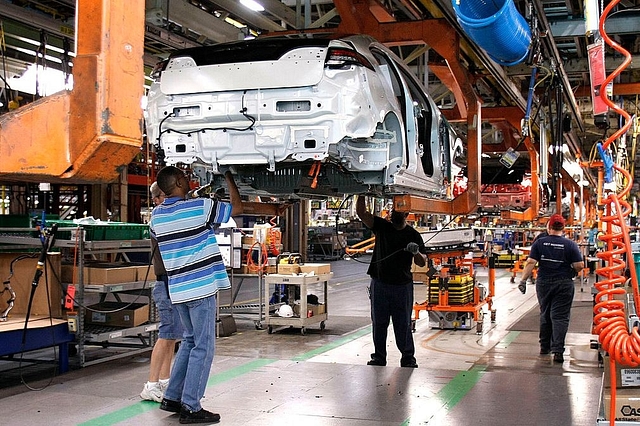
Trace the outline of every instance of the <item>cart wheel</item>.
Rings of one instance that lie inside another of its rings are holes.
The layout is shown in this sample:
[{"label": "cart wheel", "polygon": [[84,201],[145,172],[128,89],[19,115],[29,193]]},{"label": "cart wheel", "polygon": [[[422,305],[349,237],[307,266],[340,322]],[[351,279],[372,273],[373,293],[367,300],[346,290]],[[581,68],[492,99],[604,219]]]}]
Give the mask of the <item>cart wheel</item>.
[{"label": "cart wheel", "polygon": [[268,326],[268,334],[272,334],[273,332],[273,328],[272,326]]},{"label": "cart wheel", "polygon": [[325,328],[325,323],[323,320],[320,324],[320,330],[324,330]]},{"label": "cart wheel", "polygon": [[254,321],[255,326],[256,330],[261,330],[263,329],[262,325],[260,321]]},{"label": "cart wheel", "polygon": [[491,311],[491,321],[492,323],[496,322],[496,311],[497,310],[493,309]]},{"label": "cart wheel", "polygon": [[476,323],[476,333],[478,334],[482,334],[483,324],[482,320]]},{"label": "cart wheel", "polygon": [[411,320],[411,331],[414,332],[416,331],[416,320],[414,319],[415,320]]},{"label": "cart wheel", "polygon": [[305,335],[305,327],[302,327],[301,330],[301,335]]}]

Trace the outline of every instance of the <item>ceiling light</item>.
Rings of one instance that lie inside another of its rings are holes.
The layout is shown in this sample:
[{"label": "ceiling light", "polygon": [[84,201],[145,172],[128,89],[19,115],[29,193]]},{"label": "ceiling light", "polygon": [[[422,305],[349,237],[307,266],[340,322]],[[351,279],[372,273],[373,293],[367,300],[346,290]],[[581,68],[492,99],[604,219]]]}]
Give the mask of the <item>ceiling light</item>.
[{"label": "ceiling light", "polygon": [[242,29],[246,27],[246,25],[232,18],[228,17],[227,17],[223,20],[226,22],[230,24],[239,29]]},{"label": "ceiling light", "polygon": [[263,6],[257,2],[253,0],[240,0],[240,3],[244,6],[252,10],[252,11],[261,12],[265,10]]}]

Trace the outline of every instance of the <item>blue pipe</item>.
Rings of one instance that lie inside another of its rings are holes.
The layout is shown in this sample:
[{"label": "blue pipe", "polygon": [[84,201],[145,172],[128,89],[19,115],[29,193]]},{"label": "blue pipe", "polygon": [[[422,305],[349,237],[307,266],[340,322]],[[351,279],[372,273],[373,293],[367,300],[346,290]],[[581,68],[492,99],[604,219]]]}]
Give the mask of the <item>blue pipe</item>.
[{"label": "blue pipe", "polygon": [[531,40],[531,31],[523,16],[519,13],[512,0],[452,0],[454,10],[458,21],[464,30],[471,38],[477,44],[495,61],[503,65],[514,65],[523,61],[527,56]]}]

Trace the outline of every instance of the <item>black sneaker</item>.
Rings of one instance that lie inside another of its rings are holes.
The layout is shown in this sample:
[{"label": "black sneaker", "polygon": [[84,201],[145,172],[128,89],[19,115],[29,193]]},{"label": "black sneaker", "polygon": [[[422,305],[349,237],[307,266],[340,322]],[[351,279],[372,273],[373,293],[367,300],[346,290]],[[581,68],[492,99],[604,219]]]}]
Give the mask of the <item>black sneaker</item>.
[{"label": "black sneaker", "polygon": [[187,424],[206,423],[210,424],[220,422],[220,414],[210,412],[204,409],[200,409],[200,410],[196,412],[183,408],[180,413],[179,422],[181,424]]},{"label": "black sneaker", "polygon": [[384,361],[377,359],[372,359],[366,363],[368,364],[366,365],[375,366],[386,366],[386,361]]},{"label": "black sneaker", "polygon": [[418,368],[418,363],[417,365],[416,361],[409,361],[405,362],[401,362],[401,367],[414,368]]},{"label": "black sneaker", "polygon": [[564,358],[562,353],[554,353],[553,356],[553,362],[556,363],[562,363],[564,362]]},{"label": "black sneaker", "polygon": [[539,353],[541,354],[539,355],[549,355],[550,353],[550,351],[549,350],[541,349]]},{"label": "black sneaker", "polygon": [[180,413],[181,411],[181,402],[177,401],[169,400],[165,398],[163,398],[161,402],[160,409],[166,411],[176,413]]}]

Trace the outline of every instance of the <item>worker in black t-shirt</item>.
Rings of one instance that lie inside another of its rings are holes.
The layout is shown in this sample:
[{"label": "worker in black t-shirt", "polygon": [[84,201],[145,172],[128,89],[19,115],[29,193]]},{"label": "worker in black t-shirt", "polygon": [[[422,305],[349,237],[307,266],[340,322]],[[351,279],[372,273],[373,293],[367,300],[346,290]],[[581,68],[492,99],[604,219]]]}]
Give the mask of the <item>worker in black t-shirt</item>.
[{"label": "worker in black t-shirt", "polygon": [[374,350],[368,365],[381,366],[386,365],[387,349],[387,330],[392,319],[396,344],[402,355],[400,363],[401,367],[418,368],[415,356],[415,349],[411,326],[411,316],[414,302],[413,287],[413,277],[411,272],[412,260],[418,266],[426,266],[426,249],[421,235],[412,227],[406,223],[406,214],[395,210],[391,212],[390,221],[374,215],[366,210],[365,196],[358,196],[356,203],[356,213],[361,220],[375,234],[375,243],[372,259],[367,272],[371,276],[370,295]]},{"label": "worker in black t-shirt", "polygon": [[553,361],[563,363],[564,344],[569,325],[571,308],[575,290],[573,279],[584,267],[583,257],[577,243],[563,236],[565,221],[561,215],[553,214],[547,224],[548,235],[537,239],[532,245],[530,253],[522,273],[522,280],[519,287],[523,293],[522,288],[527,289],[523,285],[532,273],[534,266],[538,264],[536,284],[536,290],[540,311],[540,329],[539,333],[540,355],[546,355],[553,352]]}]

